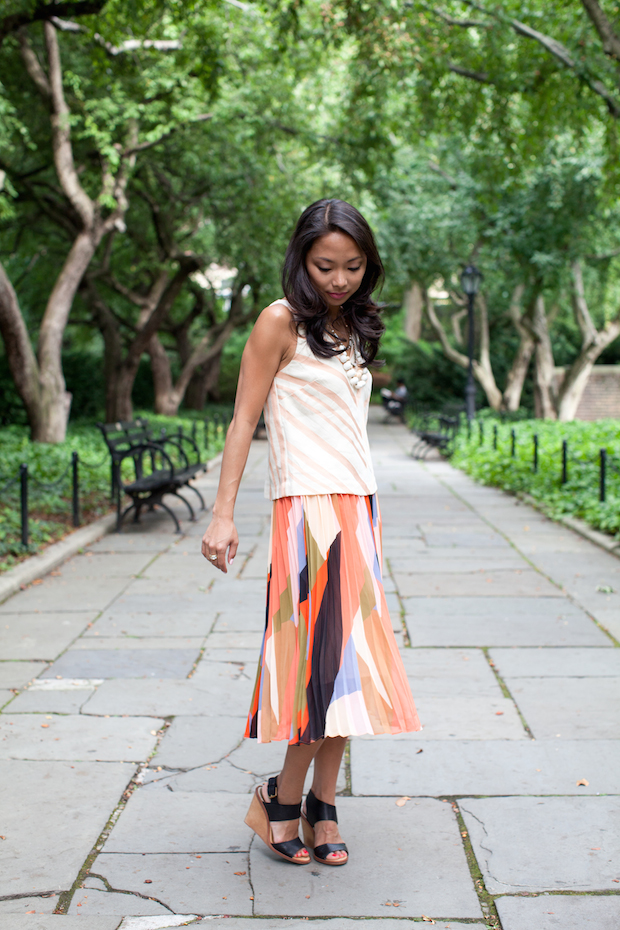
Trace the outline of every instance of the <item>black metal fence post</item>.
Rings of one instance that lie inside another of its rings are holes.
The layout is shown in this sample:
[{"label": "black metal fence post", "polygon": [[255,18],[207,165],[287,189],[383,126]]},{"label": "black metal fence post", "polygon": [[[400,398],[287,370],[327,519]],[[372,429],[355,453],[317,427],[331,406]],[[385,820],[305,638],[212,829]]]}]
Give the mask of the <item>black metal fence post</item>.
[{"label": "black metal fence post", "polygon": [[25,462],[20,465],[20,492],[21,514],[21,541],[23,546],[27,548],[29,544],[29,525],[28,502],[28,466]]},{"label": "black metal fence post", "polygon": [[600,462],[599,485],[599,498],[600,502],[605,502],[606,498],[606,469],[607,449],[601,448],[599,454]]},{"label": "black metal fence post", "polygon": [[513,458],[515,457],[516,443],[516,434],[514,429],[511,429],[511,457]]},{"label": "black metal fence post", "polygon": [[204,443],[205,451],[208,451],[209,447],[209,422],[208,418],[204,418]]},{"label": "black metal fence post", "polygon": [[497,448],[498,432],[498,428],[496,424],[494,424],[493,429],[493,448],[496,452]]},{"label": "black metal fence post", "polygon": [[74,451],[72,454],[72,519],[74,527],[79,527],[80,523],[79,492],[79,486],[78,453]]},{"label": "black metal fence post", "polygon": [[533,471],[536,473],[538,469],[538,434],[533,434]]},{"label": "black metal fence post", "polygon": [[562,476],[561,483],[564,484],[568,481],[567,468],[567,440],[563,440],[562,445]]},{"label": "black metal fence post", "polygon": [[479,446],[482,446],[484,442],[484,428],[483,421],[479,419],[478,423],[479,433]]}]

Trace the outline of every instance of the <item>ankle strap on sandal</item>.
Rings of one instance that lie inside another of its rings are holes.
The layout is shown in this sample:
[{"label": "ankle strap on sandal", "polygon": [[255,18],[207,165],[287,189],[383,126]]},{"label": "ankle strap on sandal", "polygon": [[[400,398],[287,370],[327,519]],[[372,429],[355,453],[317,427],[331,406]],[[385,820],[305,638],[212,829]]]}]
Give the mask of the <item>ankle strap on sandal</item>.
[{"label": "ankle strap on sandal", "polygon": [[301,803],[290,805],[281,804],[277,799],[278,789],[276,777],[268,778],[267,789],[267,795],[270,800],[269,803],[264,805],[268,818],[270,822],[293,820],[298,819],[300,815]]},{"label": "ankle strap on sandal", "polygon": [[329,820],[338,823],[336,807],[317,799],[312,790],[310,788],[306,800],[306,808],[308,817],[308,821],[313,827],[317,821]]}]

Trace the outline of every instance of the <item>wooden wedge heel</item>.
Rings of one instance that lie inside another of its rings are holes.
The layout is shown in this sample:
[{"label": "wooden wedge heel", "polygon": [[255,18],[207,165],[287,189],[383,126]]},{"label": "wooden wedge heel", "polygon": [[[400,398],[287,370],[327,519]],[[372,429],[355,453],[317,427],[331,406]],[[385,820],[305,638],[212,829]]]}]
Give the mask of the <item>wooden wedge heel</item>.
[{"label": "wooden wedge heel", "polygon": [[291,840],[278,843],[274,842],[271,822],[300,819],[301,803],[294,805],[282,805],[277,800],[277,781],[274,776],[267,781],[267,793],[270,800],[267,804],[262,795],[262,786],[257,787],[244,822],[257,834],[270,849],[285,860],[298,865],[306,865],[312,860],[306,850],[306,856],[296,855],[306,848],[298,836]]}]

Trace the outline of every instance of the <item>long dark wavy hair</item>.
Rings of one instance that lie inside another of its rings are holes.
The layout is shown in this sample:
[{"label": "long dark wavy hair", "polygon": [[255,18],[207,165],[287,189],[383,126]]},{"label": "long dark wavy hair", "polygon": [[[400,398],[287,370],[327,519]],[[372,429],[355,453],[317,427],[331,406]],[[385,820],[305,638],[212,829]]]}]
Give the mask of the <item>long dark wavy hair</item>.
[{"label": "long dark wavy hair", "polygon": [[285,255],[282,277],[283,291],[292,308],[293,318],[298,329],[303,326],[309,347],[316,356],[326,358],[340,354],[334,343],[324,338],[329,319],[329,308],[314,286],[306,269],[306,257],[315,240],[332,232],[341,232],[351,237],[367,259],[367,265],[360,287],[342,306],[341,314],[349,331],[357,342],[366,367],[376,358],[380,339],[385,327],[380,317],[380,307],[372,300],[372,293],[384,277],[384,270],[373,234],[367,222],[358,210],[347,202],[336,199],[323,199],[309,205],[299,218]]}]

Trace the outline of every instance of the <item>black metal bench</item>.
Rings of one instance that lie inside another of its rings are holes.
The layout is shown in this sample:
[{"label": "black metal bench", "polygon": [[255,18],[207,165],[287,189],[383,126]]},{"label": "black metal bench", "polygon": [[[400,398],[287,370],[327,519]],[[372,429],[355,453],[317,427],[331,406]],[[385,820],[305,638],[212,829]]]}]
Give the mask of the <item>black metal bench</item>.
[{"label": "black metal bench", "polygon": [[425,459],[431,450],[436,449],[443,454],[449,454],[453,442],[459,427],[459,417],[435,412],[416,413],[412,429],[416,436],[411,454],[415,459]]},{"label": "black metal bench", "polygon": [[[134,510],[134,522],[138,522],[143,508],[153,510],[156,505],[161,506],[173,519],[177,533],[182,531],[175,513],[163,502],[164,495],[172,495],[180,499],[188,509],[191,521],[195,521],[195,513],[189,501],[178,492],[183,487],[187,487],[197,495],[202,509],[206,507],[204,500],[198,489],[190,484],[191,480],[206,470],[207,464],[200,461],[200,453],[195,440],[180,429],[175,433],[169,434],[164,430],[155,438],[150,430],[148,420],[143,418],[132,421],[124,421],[108,424],[98,423],[112,460],[112,495],[116,501],[117,513],[116,532],[120,531],[125,516]],[[133,465],[130,481],[123,477],[123,464],[128,458]],[[131,502],[123,511],[122,504],[124,493],[130,497]]]}]

